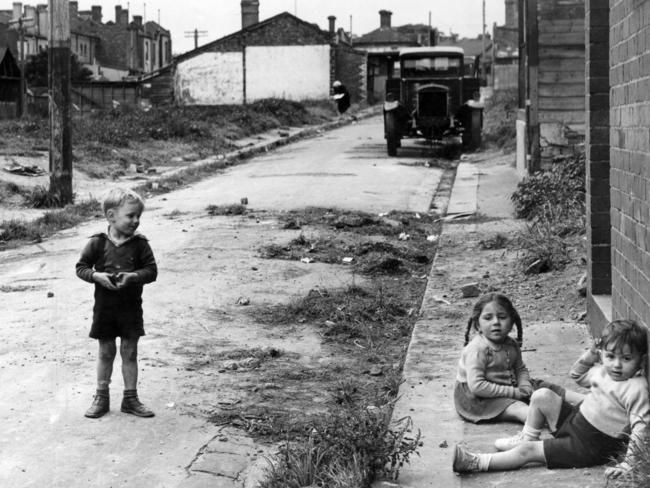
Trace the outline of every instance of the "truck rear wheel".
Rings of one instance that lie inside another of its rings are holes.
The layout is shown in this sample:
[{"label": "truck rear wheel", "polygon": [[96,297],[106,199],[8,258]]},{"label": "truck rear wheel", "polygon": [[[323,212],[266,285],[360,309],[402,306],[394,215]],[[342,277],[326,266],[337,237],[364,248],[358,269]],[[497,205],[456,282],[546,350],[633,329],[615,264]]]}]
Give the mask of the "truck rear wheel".
[{"label": "truck rear wheel", "polygon": [[388,156],[397,156],[397,149],[400,145],[400,138],[398,132],[397,121],[396,114],[392,112],[385,112],[385,130],[387,146],[387,152]]}]

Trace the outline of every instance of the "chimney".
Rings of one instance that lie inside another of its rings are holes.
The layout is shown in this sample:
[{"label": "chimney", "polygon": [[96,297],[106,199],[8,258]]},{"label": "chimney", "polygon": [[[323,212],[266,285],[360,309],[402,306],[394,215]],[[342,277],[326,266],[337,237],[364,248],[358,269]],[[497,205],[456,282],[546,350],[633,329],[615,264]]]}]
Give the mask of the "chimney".
[{"label": "chimney", "polygon": [[259,22],[259,0],[241,0],[242,29],[244,29]]},{"label": "chimney", "polygon": [[336,17],[334,15],[330,15],[329,17],[328,15],[329,27],[329,32],[331,36],[334,36],[336,31],[335,26]]},{"label": "chimney", "polygon": [[22,3],[20,2],[13,2],[13,9],[12,20],[15,21],[19,19],[22,15]]},{"label": "chimney", "polygon": [[115,24],[119,25],[121,18],[121,13],[122,9],[121,5],[116,5],[115,8]]},{"label": "chimney", "polygon": [[380,17],[380,28],[391,28],[391,20],[392,12],[387,10],[381,10],[379,11]]},{"label": "chimney", "polygon": [[69,1],[68,6],[69,4],[69,13],[70,19],[74,19],[78,17],[78,2],[76,1]]},{"label": "chimney", "polygon": [[517,0],[505,0],[505,7],[506,10],[505,15],[505,23],[506,27],[518,28],[518,4]]},{"label": "chimney", "polygon": [[102,7],[100,6],[94,5],[96,6],[91,6],[91,17],[93,21],[100,23],[102,22]]},{"label": "chimney", "polygon": [[133,17],[133,21],[136,25],[141,26],[142,26],[142,22],[143,18],[141,15],[134,15]]},{"label": "chimney", "polygon": [[128,26],[129,22],[129,10],[127,9],[122,9],[121,12],[120,21],[120,25],[127,26]]}]

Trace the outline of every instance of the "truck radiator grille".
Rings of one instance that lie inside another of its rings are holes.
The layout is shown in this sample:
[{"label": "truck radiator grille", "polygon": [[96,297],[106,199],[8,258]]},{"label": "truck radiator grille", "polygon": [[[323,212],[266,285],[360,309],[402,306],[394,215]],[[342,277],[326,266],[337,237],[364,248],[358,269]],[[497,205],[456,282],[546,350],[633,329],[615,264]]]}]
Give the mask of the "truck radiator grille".
[{"label": "truck radiator grille", "polygon": [[447,93],[443,91],[428,91],[418,93],[418,112],[420,116],[436,116],[447,117]]}]

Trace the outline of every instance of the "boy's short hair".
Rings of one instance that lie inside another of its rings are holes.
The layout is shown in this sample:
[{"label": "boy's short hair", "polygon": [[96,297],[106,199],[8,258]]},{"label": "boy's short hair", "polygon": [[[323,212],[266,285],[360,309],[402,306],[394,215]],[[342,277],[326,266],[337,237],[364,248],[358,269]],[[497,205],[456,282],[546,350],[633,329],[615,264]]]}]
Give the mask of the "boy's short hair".
[{"label": "boy's short hair", "polygon": [[140,207],[141,211],[144,210],[144,200],[139,194],[132,190],[118,187],[110,190],[105,194],[102,204],[102,210],[105,216],[107,214],[108,210],[121,207],[125,202],[136,202]]},{"label": "boy's short hair", "polygon": [[648,349],[647,338],[647,329],[633,320],[616,320],[608,324],[603,331],[599,343],[600,349],[607,350],[610,345],[612,350],[619,349],[626,345],[630,347],[630,349],[643,355],[647,354]]}]

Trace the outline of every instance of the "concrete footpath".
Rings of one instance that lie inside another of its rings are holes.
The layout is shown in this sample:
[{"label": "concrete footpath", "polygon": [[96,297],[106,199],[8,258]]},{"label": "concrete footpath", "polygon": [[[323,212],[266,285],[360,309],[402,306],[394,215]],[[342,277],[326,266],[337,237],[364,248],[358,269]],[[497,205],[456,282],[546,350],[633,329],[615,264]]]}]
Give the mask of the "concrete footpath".
[{"label": "concrete footpath", "polygon": [[[470,487],[527,487],[580,488],[604,486],[603,468],[571,470],[549,470],[542,466],[533,466],[513,472],[458,475],[452,472],[453,447],[457,443],[480,452],[494,452],[493,442],[497,437],[514,434],[521,429],[521,424],[505,423],[475,425],[463,421],[457,416],[453,404],[453,390],[458,358],[463,345],[463,335],[475,298],[463,299],[458,288],[473,277],[506,272],[496,252],[479,251],[479,239],[498,231],[507,235],[523,224],[514,218],[510,197],[519,179],[508,157],[481,159],[481,153],[464,158],[459,165],[439,243],[438,252],[431,270],[419,320],[415,326],[404,368],[405,381],[400,388],[400,397],[394,411],[393,420],[411,416],[415,430],[421,430],[423,445],[401,472],[397,484],[378,482],[375,487],[431,488]],[[577,389],[567,374],[574,361],[587,346],[589,339],[585,324],[567,322],[537,323],[524,320],[524,360],[533,376]],[[452,218],[467,213],[476,214],[477,218],[465,220]],[[465,246],[464,254],[456,248],[461,241]],[[468,259],[467,249],[477,249]]]}]

